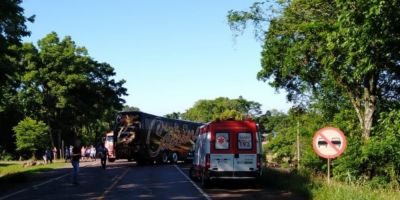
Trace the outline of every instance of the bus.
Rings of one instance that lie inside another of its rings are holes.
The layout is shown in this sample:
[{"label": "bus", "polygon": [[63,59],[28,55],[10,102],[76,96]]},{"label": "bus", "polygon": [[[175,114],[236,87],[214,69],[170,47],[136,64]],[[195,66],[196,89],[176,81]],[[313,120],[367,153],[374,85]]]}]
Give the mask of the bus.
[{"label": "bus", "polygon": [[138,111],[130,111],[128,112],[121,112],[117,113],[114,131],[113,130],[115,153],[116,159],[123,159],[134,160],[138,163],[169,163],[167,162],[175,163],[179,161],[185,161],[198,135],[198,127],[204,124],[201,123],[167,118]]},{"label": "bus", "polygon": [[111,130],[111,132],[106,133],[106,136],[104,140],[105,147],[107,148],[108,152],[108,153],[107,157],[109,162],[114,162],[116,159],[114,147],[114,134]]}]

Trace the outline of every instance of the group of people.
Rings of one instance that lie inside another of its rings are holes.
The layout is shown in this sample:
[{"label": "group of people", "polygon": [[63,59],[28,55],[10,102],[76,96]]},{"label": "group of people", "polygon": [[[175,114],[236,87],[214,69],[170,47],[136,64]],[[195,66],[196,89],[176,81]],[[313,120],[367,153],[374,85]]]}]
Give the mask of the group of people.
[{"label": "group of people", "polygon": [[[80,160],[85,158],[88,159],[89,158],[96,158],[96,152],[101,161],[101,165],[104,170],[106,167],[106,161],[108,153],[108,149],[105,147],[103,143],[98,147],[97,151],[92,145],[90,148],[81,147],[81,149],[78,144],[73,145],[75,146],[70,146],[73,148],[68,149],[69,155],[70,160],[73,167],[72,182],[74,184],[78,184],[79,163]],[[89,156],[86,158],[86,154],[87,155]],[[89,149],[88,151],[86,150]]]},{"label": "group of people", "polygon": [[[97,149],[92,145],[89,146],[82,146],[80,149],[80,161],[96,161],[96,158],[101,156],[98,154]],[[66,162],[71,159],[72,151],[73,147],[72,145],[70,146],[65,147],[65,162]],[[102,148],[101,144],[98,148],[98,149]]]},{"label": "group of people", "polygon": [[44,153],[43,155],[43,159],[46,164],[54,162],[52,161],[57,158],[57,149],[58,148],[54,147],[51,149],[52,148],[47,148]]}]

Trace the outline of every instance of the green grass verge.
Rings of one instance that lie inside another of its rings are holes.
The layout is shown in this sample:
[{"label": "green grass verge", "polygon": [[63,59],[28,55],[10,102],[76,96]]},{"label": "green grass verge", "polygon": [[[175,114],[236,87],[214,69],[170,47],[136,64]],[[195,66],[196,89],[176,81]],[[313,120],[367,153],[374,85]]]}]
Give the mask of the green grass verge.
[{"label": "green grass verge", "polygon": [[63,167],[67,164],[64,162],[58,161],[60,162],[54,162],[50,164],[32,166],[30,167],[23,167],[23,162],[0,162],[0,178],[14,174],[21,173],[35,173],[37,172],[49,170]]},{"label": "green grass verge", "polygon": [[379,200],[384,199],[391,200],[400,199],[400,193],[398,190],[388,189],[382,189],[372,188],[368,186],[364,186],[348,184],[342,182],[332,181],[329,185],[325,179],[317,178],[313,178],[311,175],[304,172],[297,172],[295,171],[291,172],[283,170],[268,168],[263,170],[263,176],[261,177],[261,181],[264,186],[284,190],[290,191],[307,199],[324,200],[350,199],[353,200]]},{"label": "green grass verge", "polygon": [[0,162],[0,188],[11,188],[20,183],[27,181],[34,174],[40,172],[49,171],[51,170],[65,167],[67,163],[63,161],[58,161],[51,164],[40,165],[28,167],[23,167],[23,162]]},{"label": "green grass verge", "polygon": [[313,193],[313,199],[320,200],[335,200],[340,199],[363,200],[379,200],[383,199],[388,200],[396,200],[400,199],[400,192],[395,190],[387,189],[377,189],[371,188],[367,186],[349,185],[341,182],[336,182],[334,181],[329,184],[325,183],[320,185],[320,187],[313,188],[312,195]]}]

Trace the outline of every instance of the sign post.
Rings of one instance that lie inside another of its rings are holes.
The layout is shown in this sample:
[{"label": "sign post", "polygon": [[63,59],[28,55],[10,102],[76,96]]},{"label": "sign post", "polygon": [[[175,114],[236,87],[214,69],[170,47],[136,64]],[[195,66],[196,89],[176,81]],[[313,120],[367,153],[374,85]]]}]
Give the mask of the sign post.
[{"label": "sign post", "polygon": [[326,127],[317,131],[314,136],[313,141],[313,148],[316,153],[321,157],[327,159],[328,163],[328,174],[327,178],[329,184],[330,181],[330,162],[332,158],[335,158],[339,156],[343,153],[345,149],[347,144],[345,135],[344,134],[340,129],[332,127]]}]

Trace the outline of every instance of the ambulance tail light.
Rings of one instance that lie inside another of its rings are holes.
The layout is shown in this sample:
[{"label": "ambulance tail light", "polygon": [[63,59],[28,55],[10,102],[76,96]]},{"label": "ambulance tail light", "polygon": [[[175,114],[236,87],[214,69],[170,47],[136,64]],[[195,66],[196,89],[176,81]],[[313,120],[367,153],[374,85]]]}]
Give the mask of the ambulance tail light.
[{"label": "ambulance tail light", "polygon": [[211,166],[210,159],[210,154],[206,154],[205,160],[206,158],[205,163],[205,167],[207,171]]},{"label": "ambulance tail light", "polygon": [[260,169],[261,171],[261,154],[257,154],[257,169]]}]

